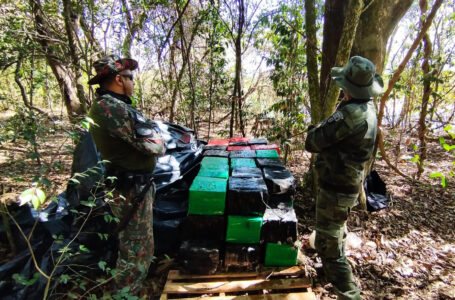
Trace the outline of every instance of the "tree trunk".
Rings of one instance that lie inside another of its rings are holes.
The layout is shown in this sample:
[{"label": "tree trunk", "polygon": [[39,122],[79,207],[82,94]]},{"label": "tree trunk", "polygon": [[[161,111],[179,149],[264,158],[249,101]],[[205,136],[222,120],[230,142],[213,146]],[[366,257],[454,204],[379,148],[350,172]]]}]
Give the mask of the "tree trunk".
[{"label": "tree trunk", "polygon": [[[350,0],[347,10],[346,17],[343,27],[343,31],[341,36],[339,45],[335,61],[335,66],[343,66],[348,62],[355,35],[357,26],[358,25],[363,6],[363,0]],[[330,81],[329,88],[326,97],[322,101],[322,109],[323,113],[322,118],[328,117],[334,111],[339,94],[340,90],[338,86],[331,80]]]},{"label": "tree trunk", "polygon": [[[430,57],[432,53],[432,44],[429,37],[427,32],[423,37],[423,47],[424,53],[422,66],[423,78],[423,91],[421,108],[419,120],[419,126],[418,133],[420,145],[419,149],[420,155],[419,163],[418,164],[417,179],[421,179],[420,178],[424,170],[424,165],[427,155],[427,149],[426,136],[427,128],[425,118],[427,114],[428,110],[428,105],[430,96],[432,92],[430,79],[431,75],[430,68]],[[428,4],[427,0],[420,0],[419,3],[421,11],[421,18],[426,14]]]},{"label": "tree trunk", "polygon": [[79,58],[81,57],[80,52],[78,49],[76,41],[78,40],[77,34],[78,30],[78,19],[79,17],[73,8],[73,4],[71,0],[63,0],[63,4],[64,8],[63,12],[64,16],[65,28],[67,34],[69,50],[72,64],[71,66],[75,76],[74,78],[74,82],[76,86],[76,92],[78,97],[81,104],[81,108],[83,111],[87,111],[87,101],[85,93],[84,88],[80,81],[82,76],[80,67],[81,63]]},{"label": "tree trunk", "polygon": [[369,59],[375,64],[377,73],[382,74],[387,46],[387,41],[398,23],[412,4],[413,0],[371,0],[365,2],[365,8],[360,19],[351,53],[351,56],[359,55]]},{"label": "tree trunk", "polygon": [[318,75],[317,52],[316,22],[315,0],[305,0],[305,29],[307,37],[306,49],[307,53],[308,86],[310,100],[311,112],[311,116],[312,124],[316,124],[321,120],[321,116],[322,112],[318,104],[320,100],[320,91],[318,86],[319,80]]},{"label": "tree trunk", "polygon": [[125,14],[127,29],[127,33],[122,45],[122,54],[126,57],[131,57],[131,47],[133,43],[135,35],[142,29],[145,22],[147,18],[147,11],[143,8],[134,5],[131,10],[128,5],[127,0],[121,0],[122,4]]},{"label": "tree trunk", "polygon": [[316,110],[319,111],[317,118],[312,116],[312,121],[314,125],[323,119],[323,106],[322,104],[326,98],[331,80],[330,71],[331,73],[331,68],[335,66],[335,62],[346,16],[346,11],[350,0],[325,0],[324,23],[323,33],[322,54],[322,58],[320,82],[320,98]]},{"label": "tree trunk", "polygon": [[426,19],[418,35],[400,64],[393,74],[392,78],[389,81],[387,89],[381,97],[378,115],[378,126],[381,126],[382,122],[383,113],[386,101],[392,90],[394,85],[398,80],[407,63],[411,57],[414,51],[420,43],[423,37],[426,33],[431,24],[434,17],[437,11],[442,4],[443,0],[436,0],[433,5],[432,9],[430,13]]},{"label": "tree trunk", "polygon": [[72,71],[65,66],[57,57],[58,57],[54,51],[51,42],[51,36],[44,20],[45,16],[43,15],[40,0],[30,0],[30,4],[32,7],[36,29],[38,35],[37,39],[41,46],[43,52],[46,58],[46,60],[58,82],[66,109],[69,117],[73,120],[76,116],[86,114],[85,107],[81,102],[77,95],[76,86],[74,79],[75,77]]},{"label": "tree trunk", "polygon": [[237,31],[234,43],[235,45],[235,55],[236,57],[235,70],[234,89],[232,99],[231,109],[230,130],[230,137],[234,136],[234,120],[236,113],[236,103],[238,103],[238,120],[240,123],[240,127],[242,131],[242,135],[244,135],[243,128],[243,122],[241,116],[242,115],[241,108],[241,92],[242,88],[241,83],[242,56],[242,51],[241,44],[243,33],[243,29],[245,21],[245,9],[244,0],[239,0],[239,15],[238,22]]}]

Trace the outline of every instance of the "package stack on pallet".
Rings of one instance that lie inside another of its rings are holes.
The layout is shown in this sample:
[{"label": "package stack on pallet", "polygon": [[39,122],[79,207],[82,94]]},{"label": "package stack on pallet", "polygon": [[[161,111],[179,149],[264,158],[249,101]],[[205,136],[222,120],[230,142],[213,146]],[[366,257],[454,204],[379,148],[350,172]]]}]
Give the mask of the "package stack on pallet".
[{"label": "package stack on pallet", "polygon": [[179,251],[183,268],[190,273],[201,274],[214,274],[217,270],[223,253],[225,232],[226,228],[225,209],[225,205],[229,167],[227,154],[226,150],[228,141],[226,140],[211,141],[214,149],[206,151],[214,151],[219,154],[226,151],[226,155],[216,156],[205,156],[202,160],[200,169],[190,188],[189,197],[188,216],[182,230],[182,244]]},{"label": "package stack on pallet", "polygon": [[[180,251],[183,268],[189,273],[214,274],[220,265],[226,270],[236,270],[251,271],[262,263],[267,266],[291,266],[297,263],[297,248],[293,246],[297,238],[297,219],[293,208],[294,178],[279,160],[279,147],[275,145],[268,145],[266,139],[231,138],[230,140],[211,140],[206,146],[200,170],[190,189],[188,218],[183,229],[183,242]],[[224,263],[216,266],[217,260]]]},{"label": "package stack on pallet", "polygon": [[256,154],[248,144],[248,139],[242,138],[231,138],[227,150],[229,151],[231,175],[228,181],[228,190],[226,206],[227,223],[225,253],[225,257],[224,264],[227,269],[237,269],[242,268],[250,270],[258,266],[261,260],[260,234],[262,225],[262,217],[265,210],[268,199],[268,191],[260,170],[257,168],[255,160]]}]

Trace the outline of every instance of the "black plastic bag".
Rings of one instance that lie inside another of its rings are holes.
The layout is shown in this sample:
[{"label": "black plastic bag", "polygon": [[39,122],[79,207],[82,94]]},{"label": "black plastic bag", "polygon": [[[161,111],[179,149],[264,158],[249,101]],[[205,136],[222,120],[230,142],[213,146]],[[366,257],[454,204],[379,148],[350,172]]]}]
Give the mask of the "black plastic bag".
[{"label": "black plastic bag", "polygon": [[389,197],[388,199],[386,185],[379,175],[376,170],[372,170],[369,175],[365,178],[364,187],[367,203],[367,210],[371,212],[380,210],[388,207]]}]

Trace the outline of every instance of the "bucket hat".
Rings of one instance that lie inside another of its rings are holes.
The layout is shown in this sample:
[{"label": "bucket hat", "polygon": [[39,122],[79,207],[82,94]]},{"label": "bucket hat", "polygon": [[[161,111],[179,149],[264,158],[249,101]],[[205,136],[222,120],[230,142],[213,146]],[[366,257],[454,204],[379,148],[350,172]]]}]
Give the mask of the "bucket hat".
[{"label": "bucket hat", "polygon": [[96,73],[96,75],[88,81],[89,86],[90,85],[98,84],[102,78],[110,74],[117,73],[124,70],[134,70],[138,67],[138,63],[136,60],[128,58],[120,58],[114,55],[109,55],[103,57],[93,63]]},{"label": "bucket hat", "polygon": [[332,78],[339,87],[354,98],[361,99],[365,99],[373,97],[382,93],[384,84],[380,75],[376,74],[376,69],[373,63],[369,60],[360,56],[352,56],[345,67],[336,67],[332,68],[331,73]]}]

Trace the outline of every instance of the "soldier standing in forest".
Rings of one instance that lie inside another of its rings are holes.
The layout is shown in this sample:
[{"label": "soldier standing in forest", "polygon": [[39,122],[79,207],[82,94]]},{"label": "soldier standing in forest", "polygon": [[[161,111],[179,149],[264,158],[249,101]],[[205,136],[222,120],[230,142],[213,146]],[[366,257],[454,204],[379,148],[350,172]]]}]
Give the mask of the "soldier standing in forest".
[{"label": "soldier standing in forest", "polygon": [[106,175],[116,177],[114,201],[110,205],[115,216],[120,219],[119,228],[119,250],[117,262],[117,267],[121,272],[115,279],[117,290],[130,286],[130,293],[137,294],[140,290],[154,256],[153,225],[152,211],[155,192],[152,175],[156,162],[157,157],[165,152],[164,143],[153,121],[146,118],[132,106],[131,96],[135,85],[132,72],[138,65],[137,61],[130,59],[121,59],[111,55],[102,58],[94,63],[96,75],[88,81],[90,85],[99,84],[100,87],[96,90],[97,98],[90,109],[89,114],[96,124],[90,127],[90,131],[103,160],[108,160]]},{"label": "soldier standing in forest", "polygon": [[345,241],[347,232],[346,223],[351,208],[356,205],[364,174],[365,163],[372,157],[377,131],[377,117],[373,97],[381,93],[383,88],[383,82],[380,76],[375,73],[376,68],[370,60],[359,56],[353,56],[345,66],[332,68],[332,78],[335,82],[344,92],[344,99],[333,114],[317,126],[309,129],[305,144],[306,151],[317,153],[315,167],[318,177],[319,188],[316,203],[315,248],[322,260],[323,268],[328,280],[333,284],[339,299],[361,299],[360,292],[344,253]]}]

